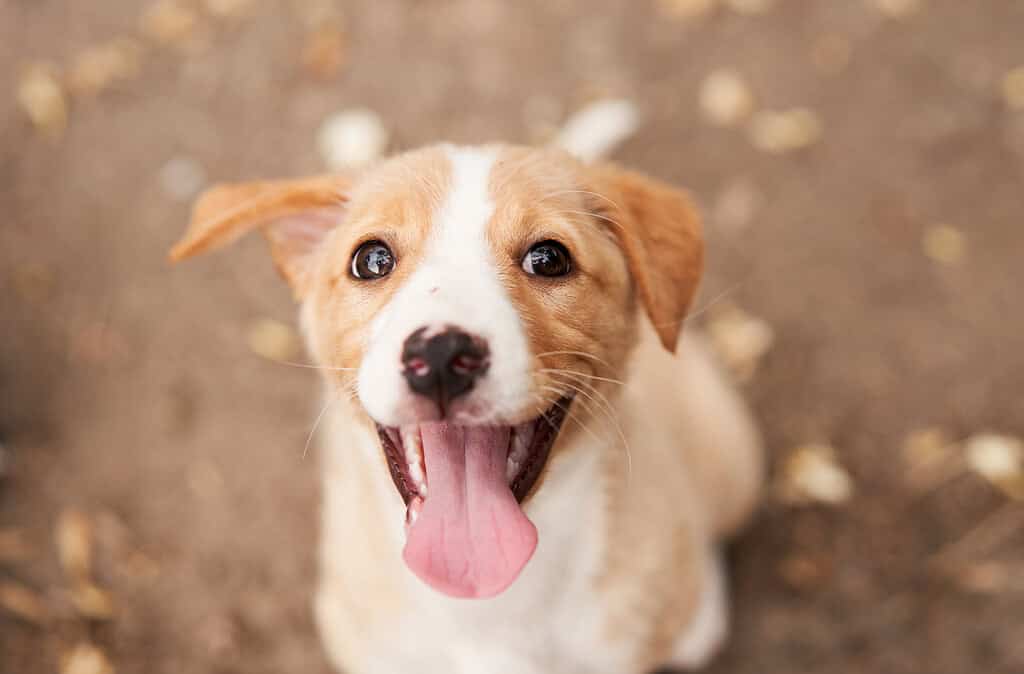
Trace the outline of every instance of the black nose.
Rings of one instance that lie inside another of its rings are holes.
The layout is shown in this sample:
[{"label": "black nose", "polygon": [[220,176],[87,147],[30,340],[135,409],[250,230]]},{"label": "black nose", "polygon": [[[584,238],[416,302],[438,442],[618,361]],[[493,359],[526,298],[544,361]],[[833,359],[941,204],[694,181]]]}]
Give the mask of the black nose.
[{"label": "black nose", "polygon": [[440,332],[427,337],[427,328],[421,328],[412,333],[405,341],[402,355],[403,373],[412,391],[435,400],[444,416],[450,402],[456,398],[469,392],[479,377],[486,373],[489,365],[489,351],[485,341],[456,328],[447,327]]}]

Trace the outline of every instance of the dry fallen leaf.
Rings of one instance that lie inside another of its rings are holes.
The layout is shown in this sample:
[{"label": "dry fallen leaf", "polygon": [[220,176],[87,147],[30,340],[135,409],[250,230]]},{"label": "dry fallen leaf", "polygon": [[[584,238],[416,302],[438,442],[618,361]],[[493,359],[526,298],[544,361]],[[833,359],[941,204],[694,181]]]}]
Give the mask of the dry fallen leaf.
[{"label": "dry fallen leaf", "polygon": [[776,491],[783,502],[796,504],[817,502],[833,505],[840,505],[848,501],[853,493],[853,481],[838,460],[837,452],[830,446],[818,444],[809,444],[797,448],[790,453],[784,464]]},{"label": "dry fallen leaf", "polygon": [[66,576],[75,581],[80,581],[86,579],[90,576],[93,545],[93,530],[91,520],[83,513],[74,509],[65,509],[58,517],[55,533],[55,540],[60,564]]},{"label": "dry fallen leaf", "polygon": [[734,126],[740,123],[750,115],[754,107],[754,97],[749,86],[738,71],[727,68],[720,68],[708,74],[701,85],[699,96],[699,105],[705,119],[712,124],[719,126]]},{"label": "dry fallen leaf", "polygon": [[332,170],[341,170],[367,164],[379,158],[387,147],[389,135],[380,117],[375,113],[367,109],[353,109],[338,113],[325,121],[319,132],[319,149],[325,164]]},{"label": "dry fallen leaf", "polygon": [[955,454],[956,444],[943,429],[936,427],[927,427],[912,431],[906,435],[903,445],[903,455],[906,464],[911,467],[948,460]]},{"label": "dry fallen leaf", "polygon": [[925,255],[936,262],[948,265],[957,265],[963,262],[966,249],[966,236],[958,229],[944,223],[927,228],[922,239],[922,244]]},{"label": "dry fallen leaf", "polygon": [[337,22],[328,22],[319,26],[308,35],[302,56],[302,62],[305,69],[314,76],[323,79],[329,79],[334,77],[338,74],[345,63],[345,35],[341,24]]},{"label": "dry fallen leaf", "polygon": [[159,44],[168,45],[182,45],[189,41],[195,34],[199,19],[198,15],[192,8],[181,2],[174,0],[157,0],[142,14],[140,28],[142,33]]},{"label": "dry fallen leaf", "polygon": [[45,625],[49,620],[49,611],[47,606],[41,598],[34,592],[25,587],[10,581],[0,581],[0,607],[20,619],[40,625]]},{"label": "dry fallen leaf", "polygon": [[167,161],[161,169],[159,175],[159,182],[165,194],[176,201],[190,201],[207,185],[207,176],[205,168],[195,159],[188,157],[176,157]]},{"label": "dry fallen leaf", "polygon": [[736,179],[725,186],[717,196],[713,209],[713,220],[720,229],[734,235],[738,234],[750,226],[764,200],[764,196],[753,183],[745,179]]},{"label": "dry fallen leaf", "polygon": [[619,145],[635,133],[639,123],[639,113],[634,103],[625,99],[599,99],[590,103],[573,113],[563,126],[554,143],[582,161],[589,162],[608,155]]},{"label": "dry fallen leaf", "polygon": [[902,448],[902,455],[906,470],[907,481],[914,487],[921,490],[931,489],[961,473],[963,469],[959,445],[942,429],[934,426],[915,430],[908,434],[904,440]]},{"label": "dry fallen leaf", "polygon": [[140,73],[144,48],[138,41],[130,39],[121,39],[87,49],[78,55],[72,64],[68,76],[68,86],[73,93],[84,95],[96,95],[123,81],[136,77]]},{"label": "dry fallen leaf", "polygon": [[77,612],[85,618],[96,620],[108,620],[113,617],[115,609],[114,600],[109,592],[89,582],[83,582],[76,585],[71,591],[71,600]]},{"label": "dry fallen leaf", "polygon": [[968,467],[1014,499],[1024,499],[1024,441],[1015,437],[990,433],[983,433],[970,437],[965,444],[965,455]]},{"label": "dry fallen leaf", "polygon": [[956,571],[955,576],[957,583],[965,590],[979,594],[990,595],[1002,593],[1011,585],[1013,578],[1011,571],[1006,565],[998,562],[981,562],[969,565]]},{"label": "dry fallen leaf", "polygon": [[892,18],[903,18],[919,12],[925,4],[925,0],[869,0],[869,4],[885,16]]},{"label": "dry fallen leaf", "polygon": [[729,370],[742,382],[749,381],[755,375],[761,359],[770,349],[775,340],[774,332],[771,326],[734,305],[728,304],[712,305],[709,311],[710,317],[706,326],[706,331],[715,352]]},{"label": "dry fallen leaf", "polygon": [[659,7],[663,15],[673,18],[688,19],[703,16],[708,14],[718,6],[720,0],[660,0]]},{"label": "dry fallen leaf", "polygon": [[17,102],[37,130],[43,135],[52,139],[59,139],[67,128],[69,115],[67,99],[57,68],[51,64],[37,63],[29,66],[23,71],[17,87]]},{"label": "dry fallen leaf", "polygon": [[61,674],[114,674],[114,668],[106,655],[99,647],[87,642],[81,642],[76,645],[61,658]]},{"label": "dry fallen leaf", "polygon": [[255,0],[204,0],[203,4],[206,10],[209,14],[218,18],[237,18],[245,15],[253,10],[255,6]]},{"label": "dry fallen leaf", "polygon": [[1009,107],[1014,110],[1024,110],[1024,64],[1011,70],[1004,75],[1002,83],[1002,91],[1004,99]]},{"label": "dry fallen leaf", "polygon": [[774,154],[780,154],[803,149],[818,141],[822,133],[822,122],[815,112],[806,108],[796,108],[788,110],[778,111],[767,110],[758,112],[751,118],[748,128],[751,141],[757,149]]},{"label": "dry fallen leaf", "polygon": [[272,319],[263,318],[256,321],[250,326],[248,333],[248,343],[251,350],[255,353],[270,360],[281,361],[286,361],[294,358],[298,350],[298,337],[290,326]]}]

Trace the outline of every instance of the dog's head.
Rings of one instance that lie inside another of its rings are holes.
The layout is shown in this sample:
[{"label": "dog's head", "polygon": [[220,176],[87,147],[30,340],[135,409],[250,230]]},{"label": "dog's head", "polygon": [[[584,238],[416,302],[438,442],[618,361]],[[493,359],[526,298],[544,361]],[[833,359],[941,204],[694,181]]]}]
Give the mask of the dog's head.
[{"label": "dog's head", "polygon": [[513,582],[534,551],[538,533],[520,507],[539,483],[556,440],[564,446],[579,429],[561,426],[574,407],[592,410],[608,403],[603,392],[618,373],[633,343],[641,305],[665,348],[673,351],[703,266],[700,225],[686,195],[662,183],[611,165],[585,166],[560,151],[503,146],[472,148],[437,146],[398,156],[355,175],[214,187],[198,201],[189,231],[171,253],[177,260],[224,245],[253,228],[263,230],[275,262],[301,303],[308,347],[337,397],[355,400],[356,415],[376,427],[384,460],[407,510],[406,564],[425,581],[449,595],[481,597],[497,594]]}]

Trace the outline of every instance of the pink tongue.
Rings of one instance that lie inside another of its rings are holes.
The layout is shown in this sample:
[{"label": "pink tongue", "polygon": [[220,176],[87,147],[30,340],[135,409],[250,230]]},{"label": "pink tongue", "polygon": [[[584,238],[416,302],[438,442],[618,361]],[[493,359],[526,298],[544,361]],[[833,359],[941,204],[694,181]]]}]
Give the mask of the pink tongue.
[{"label": "pink tongue", "polygon": [[443,423],[421,425],[428,492],[419,517],[409,530],[403,556],[409,568],[422,580],[437,590],[455,597],[482,598],[499,594],[515,580],[534,552],[537,542],[537,530],[520,508],[506,481],[505,473],[510,430],[506,428],[461,427]]}]

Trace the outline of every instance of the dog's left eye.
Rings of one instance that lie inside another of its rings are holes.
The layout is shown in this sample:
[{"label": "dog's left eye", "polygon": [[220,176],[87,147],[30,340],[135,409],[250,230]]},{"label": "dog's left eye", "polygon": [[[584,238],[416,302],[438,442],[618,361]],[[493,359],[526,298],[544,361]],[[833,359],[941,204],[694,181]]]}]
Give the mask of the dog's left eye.
[{"label": "dog's left eye", "polygon": [[379,241],[369,241],[359,246],[352,259],[351,266],[351,273],[356,278],[364,280],[370,280],[384,277],[391,273],[395,265],[395,260],[392,252],[388,246]]},{"label": "dog's left eye", "polygon": [[546,240],[533,245],[522,259],[522,268],[526,273],[547,277],[555,277],[567,275],[572,269],[571,259],[568,250],[559,242],[552,240]]}]

